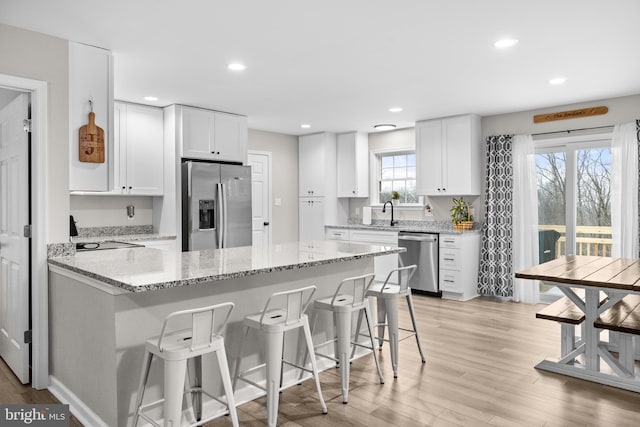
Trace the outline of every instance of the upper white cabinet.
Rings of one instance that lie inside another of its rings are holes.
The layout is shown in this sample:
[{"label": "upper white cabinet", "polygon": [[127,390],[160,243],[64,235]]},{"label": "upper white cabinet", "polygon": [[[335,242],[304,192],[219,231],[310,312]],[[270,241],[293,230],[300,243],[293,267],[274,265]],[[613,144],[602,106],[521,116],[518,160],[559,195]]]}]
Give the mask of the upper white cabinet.
[{"label": "upper white cabinet", "polygon": [[[336,138],[334,134],[324,133],[299,136],[299,197],[321,197],[325,195],[326,189],[331,183],[335,184]],[[327,166],[333,166],[333,176],[328,176]]]},{"label": "upper white cabinet", "polygon": [[116,102],[114,106],[114,139],[113,192],[125,195],[163,195],[164,161],[163,132],[163,110],[159,108],[135,104]]},{"label": "upper white cabinet", "polygon": [[476,115],[465,115],[433,120],[420,121],[416,123],[416,150],[418,166],[417,171],[417,194],[432,196],[437,195],[480,195],[481,189],[481,132],[480,117]]},{"label": "upper white cabinet", "polygon": [[181,157],[186,158],[227,161],[246,163],[247,157],[247,118],[243,116],[184,106],[179,106],[177,113],[181,124],[180,151]]},{"label": "upper white cabinet", "polygon": [[[113,59],[110,51],[69,41],[69,148],[69,191],[98,191],[105,192],[109,190],[109,163],[113,158],[112,147],[113,111]],[[79,162],[79,131],[81,127],[88,124],[91,110],[95,115],[95,124],[104,131],[104,163]]]},{"label": "upper white cabinet", "polygon": [[368,138],[367,134],[355,132],[351,132],[337,135],[337,197],[369,197],[368,154]]}]

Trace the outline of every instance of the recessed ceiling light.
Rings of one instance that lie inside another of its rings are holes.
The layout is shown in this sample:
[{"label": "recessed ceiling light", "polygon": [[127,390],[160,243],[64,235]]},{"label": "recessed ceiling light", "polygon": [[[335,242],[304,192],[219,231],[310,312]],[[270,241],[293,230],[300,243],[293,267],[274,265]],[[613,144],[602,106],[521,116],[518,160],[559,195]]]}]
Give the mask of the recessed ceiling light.
[{"label": "recessed ceiling light", "polygon": [[379,124],[374,126],[374,129],[381,131],[391,130],[396,128],[396,125],[392,124]]},{"label": "recessed ceiling light", "polygon": [[228,69],[235,71],[242,71],[246,69],[247,68],[244,64],[238,63],[232,63],[228,65]]},{"label": "recessed ceiling light", "polygon": [[567,79],[564,77],[556,77],[558,78],[553,78],[548,81],[549,84],[554,85],[559,85],[565,83]]},{"label": "recessed ceiling light", "polygon": [[494,43],[494,47],[501,49],[512,47],[518,43],[518,39],[503,39],[499,40]]},{"label": "recessed ceiling light", "polygon": [[311,125],[307,124],[301,124],[301,126],[300,127],[304,129],[307,129],[311,127]]},{"label": "recessed ceiling light", "polygon": [[400,107],[393,107],[388,109],[389,112],[400,112],[404,110]]},{"label": "recessed ceiling light", "polygon": [[158,99],[157,97],[153,96],[145,96],[144,99],[148,101],[157,101]]}]

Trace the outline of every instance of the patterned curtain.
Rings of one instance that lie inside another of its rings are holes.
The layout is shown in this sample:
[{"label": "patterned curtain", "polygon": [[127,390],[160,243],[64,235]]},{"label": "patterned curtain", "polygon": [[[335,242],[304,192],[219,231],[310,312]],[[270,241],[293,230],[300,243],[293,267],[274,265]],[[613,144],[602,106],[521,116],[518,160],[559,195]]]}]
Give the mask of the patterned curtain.
[{"label": "patterned curtain", "polygon": [[485,215],[482,231],[482,239],[478,286],[478,292],[482,295],[487,295],[505,297],[513,297],[513,269],[512,238],[513,234],[512,213],[513,164],[512,159],[512,135],[501,135],[487,137],[486,158],[486,169]]}]

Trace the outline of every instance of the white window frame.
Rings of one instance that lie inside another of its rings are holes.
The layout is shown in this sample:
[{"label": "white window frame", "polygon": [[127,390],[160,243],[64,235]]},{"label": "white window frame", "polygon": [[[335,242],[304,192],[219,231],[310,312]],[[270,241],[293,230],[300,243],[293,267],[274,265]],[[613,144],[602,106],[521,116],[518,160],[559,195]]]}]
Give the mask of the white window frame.
[{"label": "white window frame", "polygon": [[[370,206],[376,207],[380,207],[384,204],[379,201],[378,184],[381,178],[380,174],[381,166],[381,162],[380,158],[382,155],[401,154],[416,154],[415,147],[396,147],[394,148],[389,148],[374,150],[370,152]],[[394,205],[394,209],[407,210],[413,210],[424,209],[424,196],[418,195],[418,203],[405,203]],[[416,161],[416,171],[420,166]]]}]

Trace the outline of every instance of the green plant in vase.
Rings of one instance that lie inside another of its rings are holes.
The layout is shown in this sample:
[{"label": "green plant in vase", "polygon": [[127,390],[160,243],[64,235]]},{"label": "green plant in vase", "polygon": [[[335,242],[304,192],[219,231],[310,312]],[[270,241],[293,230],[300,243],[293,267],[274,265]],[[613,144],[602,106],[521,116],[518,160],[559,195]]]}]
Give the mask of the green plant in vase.
[{"label": "green plant in vase", "polygon": [[399,192],[395,191],[392,191],[392,199],[394,204],[398,204],[399,202],[400,196]]},{"label": "green plant in vase", "polygon": [[454,229],[470,229],[473,225],[473,218],[470,212],[470,207],[469,203],[463,200],[463,197],[458,198],[460,199],[453,198],[453,205],[450,210],[451,215],[454,226]]}]

